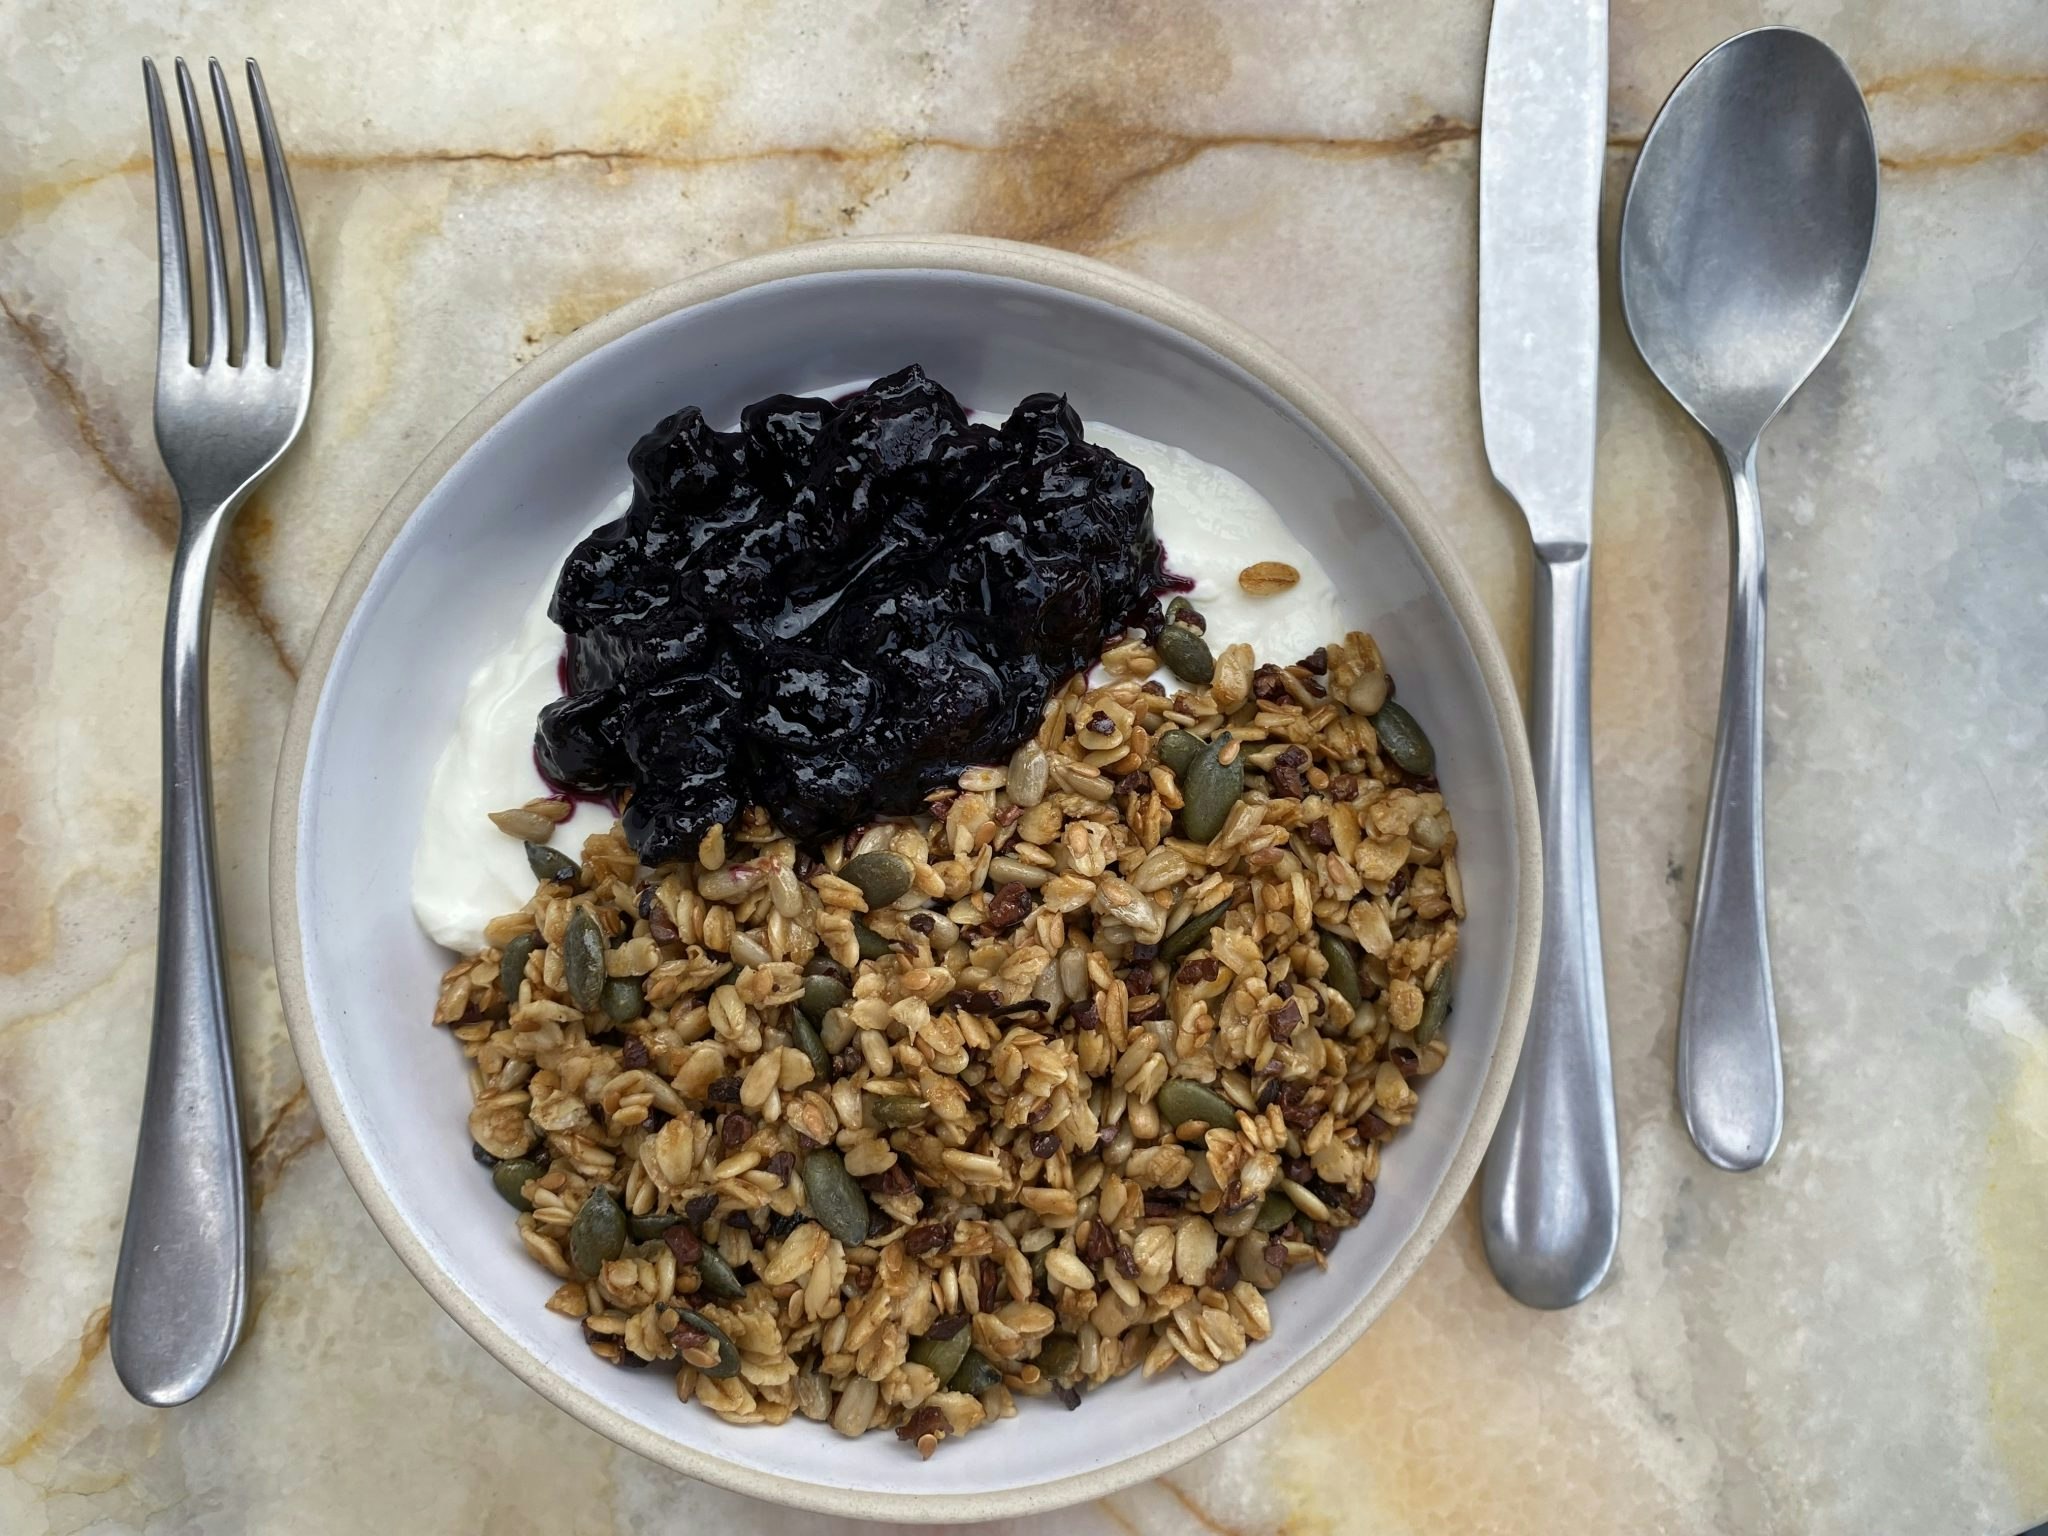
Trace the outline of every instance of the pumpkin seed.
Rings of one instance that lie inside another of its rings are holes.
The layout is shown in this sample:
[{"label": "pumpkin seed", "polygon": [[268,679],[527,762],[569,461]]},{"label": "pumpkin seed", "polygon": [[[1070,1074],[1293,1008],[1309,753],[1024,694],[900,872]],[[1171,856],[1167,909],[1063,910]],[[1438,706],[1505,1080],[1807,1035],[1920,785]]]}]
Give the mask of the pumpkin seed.
[{"label": "pumpkin seed", "polygon": [[1318,929],[1318,945],[1327,967],[1325,982],[1355,1009],[1362,1004],[1362,985],[1355,958],[1344,941],[1326,929]]},{"label": "pumpkin seed", "polygon": [[881,1129],[894,1129],[924,1125],[929,1113],[927,1104],[919,1098],[903,1095],[881,1095],[869,1093],[863,1095],[865,1117],[870,1126]]},{"label": "pumpkin seed", "polygon": [[520,984],[523,979],[528,959],[539,944],[538,934],[528,933],[519,935],[508,942],[503,951],[500,964],[500,984],[509,1005],[517,1006]]},{"label": "pumpkin seed", "polygon": [[829,975],[814,975],[806,979],[799,1006],[801,1011],[813,1024],[821,1022],[830,1009],[844,1004],[850,996],[850,991],[843,981]]},{"label": "pumpkin seed", "polygon": [[1447,969],[1438,978],[1436,982],[1426,993],[1421,1017],[1412,1035],[1418,1047],[1426,1047],[1433,1040],[1444,1024],[1450,1010],[1451,994],[1450,976]]},{"label": "pumpkin seed", "polygon": [[629,1215],[627,1222],[627,1232],[634,1241],[644,1243],[661,1238],[662,1233],[684,1220],[679,1214],[672,1212],[655,1212],[644,1215]]},{"label": "pumpkin seed", "polygon": [[1226,763],[1221,760],[1222,751],[1231,740],[1230,732],[1223,732],[1191,762],[1183,781],[1184,806],[1181,814],[1184,836],[1193,841],[1206,843],[1218,835],[1244,790],[1244,761],[1241,753]]},{"label": "pumpkin seed", "polygon": [[911,1341],[908,1351],[908,1360],[929,1368],[943,1387],[959,1370],[972,1345],[972,1335],[970,1329],[962,1328],[948,1339],[937,1339],[921,1336]]},{"label": "pumpkin seed", "polygon": [[1192,733],[1181,729],[1173,729],[1165,733],[1158,741],[1156,749],[1159,760],[1172,770],[1178,778],[1184,778],[1191,764],[1204,748],[1203,740]]},{"label": "pumpkin seed", "polygon": [[1173,1078],[1162,1085],[1157,1094],[1157,1105],[1162,1121],[1167,1125],[1176,1127],[1191,1120],[1226,1129],[1237,1128],[1237,1112],[1224,1098],[1202,1084],[1183,1078]]},{"label": "pumpkin seed", "polygon": [[588,1012],[599,1007],[606,981],[605,939],[597,920],[587,907],[578,907],[570,918],[563,936],[564,982],[571,999],[578,1008]]},{"label": "pumpkin seed", "polygon": [[1296,1209],[1283,1193],[1276,1190],[1267,1192],[1259,1206],[1256,1218],[1253,1224],[1258,1231],[1268,1233],[1276,1231],[1296,1217]]},{"label": "pumpkin seed", "polygon": [[1169,623],[1161,631],[1154,650],[1181,681],[1198,686],[1205,686],[1213,680],[1215,668],[1213,655],[1203,637],[1191,628],[1179,623]]},{"label": "pumpkin seed", "polygon": [[1034,1361],[1044,1379],[1057,1381],[1072,1375],[1079,1365],[1079,1342],[1070,1334],[1054,1333],[1046,1337]]},{"label": "pumpkin seed", "polygon": [[1220,922],[1229,909],[1230,901],[1228,897],[1205,911],[1191,916],[1164,938],[1160,945],[1158,959],[1171,965],[1192,951],[1203,938]]},{"label": "pumpkin seed", "polygon": [[568,1245],[572,1265],[584,1277],[594,1277],[605,1262],[616,1259],[624,1248],[627,1236],[626,1219],[616,1197],[608,1187],[600,1185],[591,1191],[578,1211],[570,1227]]},{"label": "pumpkin seed", "polygon": [[1209,1219],[1220,1236],[1231,1238],[1242,1237],[1251,1231],[1260,1208],[1260,1201],[1248,1200],[1219,1211]]},{"label": "pumpkin seed", "polygon": [[991,858],[988,868],[989,883],[994,886],[1015,883],[1034,890],[1048,884],[1054,872],[1009,855],[997,855]]},{"label": "pumpkin seed", "polygon": [[528,842],[524,845],[529,868],[538,880],[574,885],[580,871],[577,863],[559,851],[540,843]]},{"label": "pumpkin seed", "polygon": [[792,1034],[798,1047],[810,1062],[816,1079],[821,1083],[829,1080],[832,1075],[831,1057],[811,1019],[800,1011],[790,1016]]},{"label": "pumpkin seed", "polygon": [[859,888],[871,911],[886,907],[904,895],[912,887],[913,871],[909,861],[891,851],[877,850],[859,855],[848,861],[838,872],[839,876]]},{"label": "pumpkin seed", "polygon": [[679,1307],[678,1316],[682,1323],[706,1334],[717,1347],[719,1357],[716,1365],[701,1369],[701,1375],[715,1379],[724,1379],[737,1375],[740,1369],[740,1355],[733,1341],[718,1327],[696,1311]]},{"label": "pumpkin seed", "polygon": [[602,987],[600,1003],[603,1013],[614,1023],[625,1023],[640,1016],[644,1009],[642,981],[636,977],[609,978]]},{"label": "pumpkin seed", "polygon": [[508,1159],[498,1163],[492,1171],[492,1183],[499,1195],[520,1211],[530,1211],[533,1207],[523,1193],[524,1185],[531,1180],[540,1177],[544,1171],[542,1164],[532,1159]]},{"label": "pumpkin seed", "polygon": [[1168,623],[1182,623],[1200,633],[1206,633],[1206,620],[1184,596],[1176,596],[1169,601],[1165,609],[1165,617]]},{"label": "pumpkin seed", "polygon": [[1427,777],[1434,770],[1434,752],[1431,742],[1415,718],[1401,704],[1388,700],[1371,718],[1382,752],[1405,773],[1418,777]]},{"label": "pumpkin seed", "polygon": [[895,952],[893,944],[862,923],[856,921],[853,925],[860,958],[864,960],[880,959]]},{"label": "pumpkin seed", "polygon": [[958,1369],[948,1383],[951,1390],[964,1392],[978,1397],[1002,1382],[1002,1376],[990,1362],[977,1351],[970,1348]]},{"label": "pumpkin seed", "polygon": [[721,1299],[736,1300],[745,1297],[745,1288],[734,1271],[714,1246],[706,1245],[700,1254],[696,1266],[705,1291]]},{"label": "pumpkin seed", "polygon": [[811,1214],[834,1236],[850,1248],[866,1240],[871,1216],[865,1193],[846,1169],[838,1151],[826,1146],[806,1154],[803,1164],[804,1186]]}]

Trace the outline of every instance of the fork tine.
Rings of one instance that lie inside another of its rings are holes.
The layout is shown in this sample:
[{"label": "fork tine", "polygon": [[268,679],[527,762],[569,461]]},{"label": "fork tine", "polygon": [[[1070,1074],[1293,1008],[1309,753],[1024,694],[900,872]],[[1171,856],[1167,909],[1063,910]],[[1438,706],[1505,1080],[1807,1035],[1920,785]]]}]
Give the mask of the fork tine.
[{"label": "fork tine", "polygon": [[150,122],[155,177],[160,255],[160,317],[159,368],[174,360],[190,365],[192,348],[191,298],[181,189],[165,99],[154,61],[145,57],[143,65]]},{"label": "fork tine", "polygon": [[244,330],[240,364],[268,365],[268,348],[264,264],[245,159],[235,109],[228,91],[227,80],[217,58],[209,58],[210,81],[220,124],[237,225],[241,263]]},{"label": "fork tine", "polygon": [[[281,345],[280,365],[310,366],[314,336],[312,293],[298,211],[265,85],[256,60],[247,59],[247,72],[262,150],[279,251]],[[306,379],[310,388],[310,367]]]},{"label": "fork tine", "polygon": [[207,141],[197,93],[183,58],[178,57],[175,66],[192,159],[204,262],[204,279],[208,310],[207,342],[200,359],[201,366],[227,361],[229,326],[223,246]]}]

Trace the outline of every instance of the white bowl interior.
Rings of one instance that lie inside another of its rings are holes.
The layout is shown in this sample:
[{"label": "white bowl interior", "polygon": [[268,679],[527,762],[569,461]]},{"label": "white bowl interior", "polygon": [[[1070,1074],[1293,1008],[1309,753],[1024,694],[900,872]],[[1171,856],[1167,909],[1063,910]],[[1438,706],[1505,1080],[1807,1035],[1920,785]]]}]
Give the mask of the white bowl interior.
[{"label": "white bowl interior", "polygon": [[[1514,808],[1509,766],[1475,652],[1410,538],[1364,473],[1272,389],[1211,349],[1151,319],[1056,287],[947,269],[836,271],[775,281],[660,317],[576,361],[513,406],[427,495],[384,556],[341,637],[314,719],[300,809],[297,896],[313,1031],[372,1177],[444,1277],[482,1314],[463,1321],[514,1364],[516,1352],[656,1435],[815,1490],[860,1490],[892,1497],[1022,1490],[1119,1463],[1207,1425],[1266,1386],[1334,1330],[1414,1234],[1475,1112],[1506,1007],[1517,913]],[[541,1309],[555,1282],[522,1254],[504,1206],[468,1155],[466,1077],[457,1047],[429,1023],[437,976],[450,958],[414,926],[408,875],[426,785],[473,668],[503,643],[591,514],[626,485],[625,452],[656,419],[690,402],[725,421],[758,396],[882,374],[914,360],[971,406],[1003,410],[1029,391],[1064,390],[1083,415],[1188,448],[1256,485],[1356,602],[1349,620],[1379,638],[1405,702],[1432,732],[1457,826],[1469,905],[1448,1067],[1427,1084],[1417,1122],[1392,1143],[1371,1216],[1341,1242],[1326,1273],[1296,1275],[1271,1296],[1275,1335],[1225,1371],[1116,1382],[1070,1413],[1047,1401],[1023,1404],[1020,1422],[969,1435],[924,1464],[891,1436],[849,1441],[801,1418],[780,1429],[737,1428],[675,1398],[668,1374],[611,1369],[588,1351],[574,1325]]]}]

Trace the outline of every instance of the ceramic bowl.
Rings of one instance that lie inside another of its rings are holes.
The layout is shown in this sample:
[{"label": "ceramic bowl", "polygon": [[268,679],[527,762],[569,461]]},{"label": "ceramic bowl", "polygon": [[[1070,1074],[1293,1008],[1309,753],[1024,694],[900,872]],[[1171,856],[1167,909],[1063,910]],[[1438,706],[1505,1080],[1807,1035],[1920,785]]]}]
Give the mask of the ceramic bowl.
[{"label": "ceramic bowl", "polygon": [[[473,1337],[550,1400],[618,1442],[681,1472],[763,1498],[848,1516],[961,1521],[1055,1507],[1165,1472],[1267,1415],[1328,1365],[1376,1318],[1442,1232],[1471,1180],[1509,1083],[1530,1001],[1540,904],[1534,796],[1511,679],[1479,602],[1409,481],[1331,399],[1253,338],[1160,287],[1074,256],[993,241],[932,238],[824,243],[742,260],[645,296],[564,340],[489,396],[435,448],[373,527],[342,578],[306,664],[283,752],[272,861],[278,973],[292,1039],[331,1146],[384,1235],[431,1293]],[[971,406],[1004,408],[1033,390],[1066,391],[1083,415],[1189,448],[1258,487],[1356,602],[1349,621],[1376,634],[1406,703],[1431,730],[1457,826],[1468,907],[1448,1066],[1428,1083],[1418,1117],[1386,1153],[1375,1207],[1320,1273],[1297,1273],[1270,1296],[1274,1335],[1219,1372],[1116,1381],[1070,1412],[1047,1400],[1024,1402],[1017,1418],[949,1442],[927,1463],[886,1433],[851,1441],[801,1417],[780,1428],[735,1427],[676,1399],[669,1374],[610,1368],[543,1302],[557,1284],[520,1250],[505,1206],[469,1159],[465,1065],[446,1033],[429,1024],[437,977],[450,959],[414,926],[407,881],[424,793],[472,670],[503,643],[590,516],[627,484],[626,450],[653,422],[688,402],[725,421],[755,397],[880,375],[915,360]]]}]

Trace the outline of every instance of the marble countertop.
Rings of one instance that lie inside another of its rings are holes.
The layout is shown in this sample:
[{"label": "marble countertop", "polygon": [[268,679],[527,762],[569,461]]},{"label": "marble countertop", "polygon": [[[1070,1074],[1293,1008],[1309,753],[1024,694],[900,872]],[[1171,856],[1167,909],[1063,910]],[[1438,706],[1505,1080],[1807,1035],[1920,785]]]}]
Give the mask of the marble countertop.
[{"label": "marble countertop", "polygon": [[[13,609],[0,648],[0,1528],[10,1532],[460,1531],[586,1535],[716,1520],[723,1531],[821,1531],[831,1525],[685,1482],[610,1445],[521,1386],[442,1315],[378,1237],[321,1140],[280,1022],[264,892],[273,767],[300,657],[358,536],[425,450],[515,364],[631,295],[735,255],[834,234],[957,229],[1090,252],[1186,291],[1291,353],[1380,433],[1434,502],[1522,666],[1531,577],[1513,506],[1490,483],[1478,431],[1475,370],[1476,127],[1488,7],[1476,0],[1243,7],[1170,3],[493,3],[62,7],[0,6],[0,545]],[[1029,1527],[1040,1532],[2010,1532],[2048,1516],[2048,462],[2048,15],[2035,0],[1615,0],[1610,214],[1643,131],[1669,86],[1715,40],[1763,20],[1806,25],[1840,48],[1868,90],[1884,160],[1880,241],[1862,306],[1841,346],[1765,440],[1761,471],[1770,529],[1768,840],[1789,1113],[1782,1151],[1760,1175],[1720,1175],[1692,1152],[1672,1103],[1673,1034],[1719,677],[1726,548],[1721,492],[1703,440],[1653,387],[1610,308],[1602,381],[1594,706],[1607,961],[1626,1185],[1623,1249],[1606,1288],[1567,1314],[1523,1311],[1492,1284],[1469,1210],[1378,1327],[1286,1411],[1171,1477]],[[146,1047],[155,890],[156,656],[175,507],[150,437],[155,245],[138,56],[260,57],[291,149],[323,315],[321,379],[307,435],[235,529],[214,627],[216,786],[256,1209],[253,1327],[223,1379],[190,1407],[153,1412],[125,1398],[105,1358],[106,1319]]]}]

